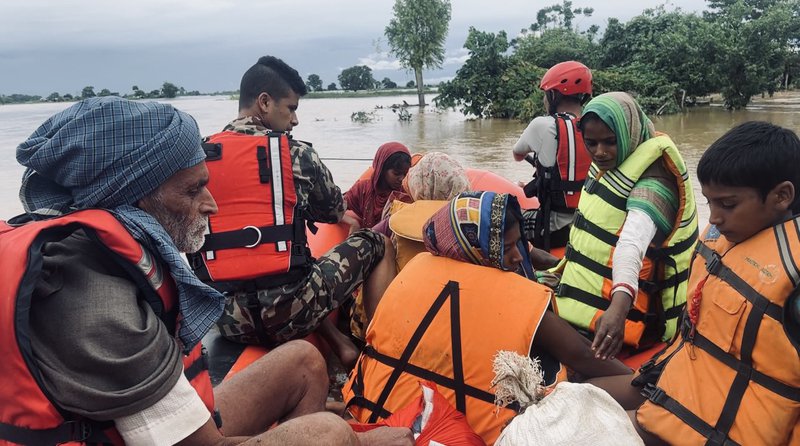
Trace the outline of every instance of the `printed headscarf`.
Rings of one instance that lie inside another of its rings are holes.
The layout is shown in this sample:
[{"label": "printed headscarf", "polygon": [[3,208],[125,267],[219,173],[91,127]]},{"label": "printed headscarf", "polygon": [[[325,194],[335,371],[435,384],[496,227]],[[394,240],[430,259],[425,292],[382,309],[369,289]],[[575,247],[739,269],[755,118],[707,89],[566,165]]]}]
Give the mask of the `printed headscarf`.
[{"label": "printed headscarf", "polygon": [[26,167],[19,196],[26,213],[35,220],[53,217],[77,210],[96,208],[108,209],[125,226],[135,239],[152,252],[157,252],[167,265],[177,285],[182,318],[179,335],[186,351],[190,350],[213,325],[222,313],[224,298],[219,292],[201,282],[187,266],[171,238],[154,217],[134,206],[138,201],[152,192],[179,170],[195,166],[205,158],[197,125],[192,117],[168,105],[155,102],[134,102],[115,97],[86,99],[49,118],[24,142],[18,146],[16,156],[19,163]]},{"label": "printed headscarf", "polygon": [[584,119],[590,114],[595,114],[613,131],[617,139],[617,149],[616,166],[620,165],[626,160],[639,144],[655,136],[655,129],[652,122],[645,114],[636,100],[629,94],[622,92],[610,92],[595,97],[584,107],[582,119]]},{"label": "printed headscarf", "polygon": [[379,147],[373,160],[373,171],[370,179],[357,181],[344,195],[348,209],[352,210],[362,221],[362,227],[372,227],[381,220],[383,210],[393,191],[382,194],[377,192],[377,186],[383,172],[384,165],[389,158],[396,153],[406,153],[410,156],[409,148],[398,142],[387,142]]},{"label": "printed headscarf", "polygon": [[[507,209],[516,213],[521,225],[521,212],[516,197],[503,193],[472,191],[462,193],[452,200],[449,205],[436,212],[423,226],[423,237],[426,249],[435,255],[484,266],[488,266],[503,270],[507,270],[503,265],[504,248],[505,220]],[[518,247],[523,258],[521,274],[532,279],[533,274],[528,254],[527,243],[522,237]]]},{"label": "printed headscarf", "polygon": [[451,200],[457,195],[470,189],[470,183],[465,170],[458,161],[443,152],[431,152],[424,155],[418,163],[410,169],[407,178],[407,191],[413,200]]}]

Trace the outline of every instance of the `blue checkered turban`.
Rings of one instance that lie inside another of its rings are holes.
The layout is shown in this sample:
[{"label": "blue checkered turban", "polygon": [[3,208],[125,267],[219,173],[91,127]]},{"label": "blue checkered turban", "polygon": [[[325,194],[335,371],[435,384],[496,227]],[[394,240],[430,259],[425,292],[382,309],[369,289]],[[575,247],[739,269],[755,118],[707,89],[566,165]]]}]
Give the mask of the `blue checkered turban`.
[{"label": "blue checkered turban", "polygon": [[24,142],[17,147],[17,160],[26,167],[20,191],[20,199],[27,213],[34,219],[42,219],[81,209],[102,208],[111,211],[136,239],[152,252],[157,252],[167,264],[178,287],[180,308],[183,317],[179,335],[188,350],[196,344],[221,315],[224,298],[221,294],[199,281],[184,262],[171,238],[153,217],[135,206],[138,201],[152,192],[179,170],[195,166],[205,158],[197,125],[192,117],[168,105],[155,102],[135,102],[113,97],[86,99],[49,118]]}]

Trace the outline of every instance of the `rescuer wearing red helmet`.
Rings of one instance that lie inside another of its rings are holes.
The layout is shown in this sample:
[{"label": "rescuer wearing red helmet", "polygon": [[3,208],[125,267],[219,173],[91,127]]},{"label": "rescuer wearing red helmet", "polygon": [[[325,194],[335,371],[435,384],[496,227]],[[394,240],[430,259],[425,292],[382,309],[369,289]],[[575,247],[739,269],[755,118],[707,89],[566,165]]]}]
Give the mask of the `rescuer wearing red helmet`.
[{"label": "rescuer wearing red helmet", "polygon": [[555,65],[543,75],[539,88],[545,92],[544,104],[549,116],[536,117],[527,127],[513,148],[514,160],[521,161],[531,152],[535,154],[536,172],[533,179],[526,188],[526,194],[538,197],[540,204],[539,210],[526,212],[526,233],[537,248],[548,250],[566,246],[580,194],[591,160],[584,146],[582,137],[577,125],[584,104],[592,97],[592,74],[588,67],[577,61],[567,61]]}]

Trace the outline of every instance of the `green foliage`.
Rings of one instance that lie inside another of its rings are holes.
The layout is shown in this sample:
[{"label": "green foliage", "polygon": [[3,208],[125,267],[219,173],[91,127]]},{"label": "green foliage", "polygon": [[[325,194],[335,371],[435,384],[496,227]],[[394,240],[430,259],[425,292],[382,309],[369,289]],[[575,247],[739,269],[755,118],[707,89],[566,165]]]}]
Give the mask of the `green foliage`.
[{"label": "green foliage", "polygon": [[773,93],[786,75],[787,62],[795,52],[800,30],[800,3],[796,0],[721,0],[708,2],[711,10],[706,16],[720,27],[722,52],[718,65],[720,76],[723,80],[720,90],[724,98],[726,107],[734,109],[744,107],[752,96],[764,92]]},{"label": "green foliage", "polygon": [[58,92],[52,92],[46,99],[46,101],[51,102],[61,102],[62,100],[62,98]]},{"label": "green foliage", "polygon": [[691,104],[696,97],[721,92],[728,108],[743,108],[754,94],[772,93],[778,88],[791,88],[800,78],[800,0],[709,0],[710,11],[701,16],[676,9],[669,11],[663,6],[646,10],[625,24],[614,18],[609,20],[602,38],[595,44],[599,27],[592,26],[585,33],[572,28],[576,16],[587,13],[586,8],[575,8],[567,1],[539,10],[536,23],[508,44],[504,31],[495,35],[471,28],[465,46],[469,51],[469,58],[451,81],[441,85],[437,104],[442,107],[459,107],[464,113],[480,117],[501,117],[527,120],[542,112],[541,94],[536,87],[544,69],[566,60],[580,60],[593,70],[595,94],[618,90],[631,92],[649,113],[669,113],[679,111],[685,98]]},{"label": "green foliage", "polygon": [[351,114],[351,121],[358,123],[368,123],[372,122],[376,120],[376,116],[375,112],[358,111]]},{"label": "green foliage", "polygon": [[42,97],[37,95],[12,94],[10,95],[0,95],[0,104],[9,104],[24,103],[37,102],[41,101]]},{"label": "green foliage", "polygon": [[414,70],[418,92],[419,100],[421,106],[425,105],[423,90],[422,70],[441,67],[445,54],[444,46],[451,14],[451,5],[449,0],[395,0],[393,8],[393,17],[385,30],[391,54],[397,57],[403,67]]},{"label": "green foliage", "polygon": [[406,88],[414,88],[415,86],[416,85],[414,80],[411,80],[406,83]]},{"label": "green foliage", "polygon": [[625,67],[617,67],[606,70],[593,70],[593,89],[595,95],[613,91],[624,91],[632,94],[648,114],[654,114],[660,110],[661,113],[669,113],[677,111],[677,104],[675,95],[677,90],[677,84],[671,82],[665,77],[659,73],[648,69],[644,64],[635,63]]},{"label": "green foliage", "polygon": [[331,83],[327,86],[327,90],[329,91],[333,91],[337,90],[337,86],[336,83]]},{"label": "green foliage", "polygon": [[392,112],[397,114],[398,115],[398,119],[402,122],[410,122],[412,119],[412,115],[408,110],[406,106],[402,106],[400,107],[394,107],[392,108]]},{"label": "green foliage", "polygon": [[373,77],[371,68],[364,65],[345,68],[338,76],[339,83],[343,90],[351,90],[356,91],[360,90],[373,89],[376,81]]},{"label": "green foliage", "polygon": [[571,60],[578,60],[590,66],[594,64],[591,56],[595,50],[595,45],[585,36],[564,28],[547,29],[539,35],[528,35],[519,39],[515,42],[516,46],[515,56],[520,60],[526,61],[540,67],[550,67],[561,62]]},{"label": "green foliage", "polygon": [[92,86],[87,86],[85,87],[84,87],[81,94],[81,98],[84,99],[89,98],[97,96],[96,95],[94,91],[94,87]]},{"label": "green foliage", "polygon": [[529,29],[534,32],[546,30],[552,24],[555,28],[572,29],[573,21],[577,15],[582,15],[589,18],[595,10],[589,7],[583,8],[573,8],[571,0],[563,0],[562,4],[557,4],[541,9],[537,12],[537,22],[532,24]]},{"label": "green foliage", "polygon": [[438,107],[459,107],[463,113],[481,117],[502,116],[502,112],[495,109],[494,104],[498,96],[498,89],[501,88],[502,77],[510,63],[509,58],[505,54],[509,47],[509,43],[505,31],[501,31],[497,34],[479,31],[471,26],[464,47],[468,50],[469,58],[457,72],[453,80],[440,84],[439,89],[440,94],[434,101]]},{"label": "green foliage", "polygon": [[323,83],[319,75],[315,74],[310,74],[307,79],[306,84],[307,88],[311,91],[322,91]]},{"label": "green foliage", "polygon": [[398,87],[397,83],[393,82],[390,78],[386,77],[381,81],[381,84],[382,88],[387,89],[394,89]]},{"label": "green foliage", "polygon": [[175,85],[169,82],[164,82],[161,91],[164,97],[169,98],[174,98],[176,97],[179,90],[179,88]]}]

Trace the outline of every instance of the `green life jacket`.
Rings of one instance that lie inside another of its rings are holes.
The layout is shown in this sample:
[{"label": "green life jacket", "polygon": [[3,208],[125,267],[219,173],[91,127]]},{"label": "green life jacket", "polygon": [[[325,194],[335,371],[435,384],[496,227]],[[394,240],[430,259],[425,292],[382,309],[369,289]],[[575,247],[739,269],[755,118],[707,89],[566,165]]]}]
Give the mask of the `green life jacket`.
[{"label": "green life jacket", "polygon": [[693,192],[685,164],[672,140],[665,134],[650,139],[639,145],[621,165],[597,178],[600,172],[596,165],[592,164],[581,197],[564,259],[555,269],[562,272],[561,282],[556,292],[559,315],[577,327],[593,331],[597,318],[609,307],[612,284],[612,256],[627,214],[627,200],[634,186],[649,166],[661,159],[675,177],[678,188],[679,206],[671,232],[659,246],[649,245],[640,275],[639,290],[626,320],[624,338],[625,344],[637,347],[647,326],[656,331],[653,339],[670,340],[676,332],[677,322],[686,300],[688,272],[693,250],[698,234],[696,208]]}]

